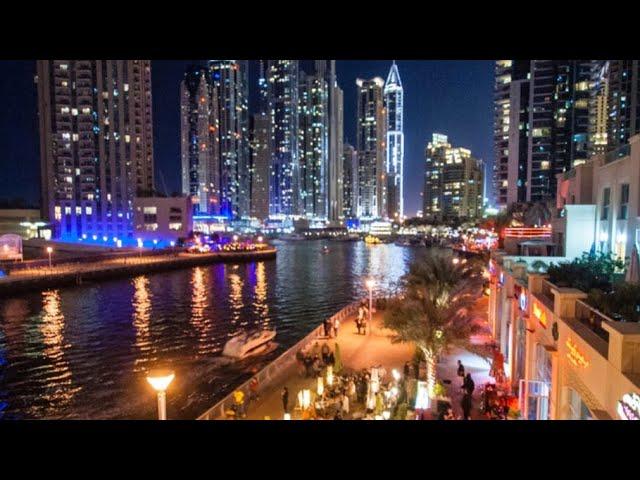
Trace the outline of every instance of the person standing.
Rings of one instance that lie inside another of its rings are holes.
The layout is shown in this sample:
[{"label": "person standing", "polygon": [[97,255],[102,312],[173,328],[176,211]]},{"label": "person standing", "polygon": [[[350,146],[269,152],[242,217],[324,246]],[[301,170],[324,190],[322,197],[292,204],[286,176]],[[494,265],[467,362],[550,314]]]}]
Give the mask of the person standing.
[{"label": "person standing", "polygon": [[364,317],[364,309],[362,305],[360,305],[358,309],[358,315],[356,320],[356,324],[359,335],[361,332],[361,328]]},{"label": "person standing", "polygon": [[341,397],[342,412],[345,418],[349,413],[350,407],[349,398],[344,392]]},{"label": "person standing", "polygon": [[335,318],[337,319],[334,319],[333,324],[334,337],[337,338],[338,336],[338,331],[340,323],[339,319]]},{"label": "person standing", "polygon": [[470,420],[471,418],[472,398],[470,394],[469,393],[465,393],[462,398],[461,402],[461,406],[463,411],[463,419],[466,420]]},{"label": "person standing", "polygon": [[288,389],[285,385],[282,391],[281,395],[284,413],[288,413],[288,409],[289,393]]},{"label": "person standing", "polygon": [[463,391],[470,396],[472,395],[475,388],[475,384],[472,378],[471,377],[470,373],[467,373],[466,377],[464,378],[463,387]]},{"label": "person standing", "polygon": [[460,377],[461,377],[463,383],[462,383],[464,386],[465,374],[465,370],[464,366],[461,361],[462,360],[458,360],[457,363],[458,363],[457,372],[457,376]]}]

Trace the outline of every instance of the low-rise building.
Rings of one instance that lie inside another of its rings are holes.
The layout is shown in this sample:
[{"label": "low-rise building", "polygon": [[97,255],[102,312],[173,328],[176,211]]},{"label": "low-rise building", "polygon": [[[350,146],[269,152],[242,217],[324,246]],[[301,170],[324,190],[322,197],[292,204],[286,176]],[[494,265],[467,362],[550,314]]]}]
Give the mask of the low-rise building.
[{"label": "low-rise building", "polygon": [[145,244],[151,241],[155,245],[163,246],[180,238],[186,238],[193,229],[193,221],[192,208],[189,197],[136,197],[133,202],[134,218],[134,234],[137,239],[141,239]]},{"label": "low-rise building", "polygon": [[640,417],[640,324],[616,321],[596,310],[585,302],[586,294],[577,289],[556,287],[544,275],[536,272],[531,257],[524,259],[497,255],[492,259],[490,267],[491,276],[489,322],[505,359],[505,373],[510,382],[513,393],[518,395],[522,418],[529,419],[623,419]]}]

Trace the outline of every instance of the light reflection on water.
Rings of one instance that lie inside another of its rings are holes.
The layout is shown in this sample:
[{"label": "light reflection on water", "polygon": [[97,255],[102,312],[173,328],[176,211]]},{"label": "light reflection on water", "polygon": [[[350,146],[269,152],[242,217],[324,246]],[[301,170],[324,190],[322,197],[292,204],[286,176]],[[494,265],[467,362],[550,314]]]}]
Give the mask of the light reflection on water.
[{"label": "light reflection on water", "polygon": [[[16,298],[0,299],[0,418],[155,418],[155,399],[144,379],[144,373],[159,362],[176,369],[177,377],[168,394],[168,414],[170,418],[194,418],[240,382],[246,380],[252,368],[260,368],[341,307],[366,295],[364,280],[369,277],[376,279],[376,292],[390,287],[405,271],[407,263],[415,253],[415,249],[386,245],[368,246],[361,242],[278,242],[277,260],[234,265],[217,264],[24,295]],[[237,331],[260,327],[276,328],[278,349],[263,357],[230,366],[220,366],[219,355],[228,337]],[[323,245],[329,246],[329,253],[324,253]]]}]

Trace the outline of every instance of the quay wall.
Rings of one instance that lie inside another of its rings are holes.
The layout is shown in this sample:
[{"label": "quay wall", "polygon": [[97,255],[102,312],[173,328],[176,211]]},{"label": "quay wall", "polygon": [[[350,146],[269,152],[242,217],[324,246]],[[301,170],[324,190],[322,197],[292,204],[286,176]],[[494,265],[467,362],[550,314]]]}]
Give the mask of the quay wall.
[{"label": "quay wall", "polygon": [[277,249],[273,248],[263,250],[247,252],[217,252],[205,254],[170,254],[163,258],[156,257],[141,262],[135,257],[130,257],[133,263],[128,263],[124,257],[122,263],[107,265],[89,265],[83,262],[76,264],[66,264],[67,271],[50,273],[45,270],[43,274],[30,276],[8,276],[0,279],[0,296],[12,295],[23,292],[69,285],[79,285],[86,281],[96,281],[175,269],[222,262],[240,262],[264,260],[275,258]]},{"label": "quay wall", "polygon": [[[296,363],[296,354],[299,350],[304,349],[316,341],[324,337],[323,324],[320,324],[301,340],[294,345],[241,385],[233,390],[221,400],[196,419],[199,420],[221,420],[226,418],[225,412],[230,409],[234,402],[233,393],[239,389],[245,394],[245,398],[249,399],[249,385],[253,377],[257,377],[261,390],[268,389],[279,382],[284,374],[290,373],[290,367]],[[357,300],[338,311],[337,313],[330,317],[330,320],[337,319],[342,322],[346,318],[354,314],[362,300]],[[296,401],[296,392],[290,393],[294,401]]]}]

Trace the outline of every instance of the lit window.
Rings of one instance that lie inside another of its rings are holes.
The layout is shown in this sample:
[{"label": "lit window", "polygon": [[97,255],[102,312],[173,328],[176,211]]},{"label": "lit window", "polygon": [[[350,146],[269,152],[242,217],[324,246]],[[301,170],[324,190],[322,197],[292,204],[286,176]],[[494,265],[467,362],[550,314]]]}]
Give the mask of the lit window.
[{"label": "lit window", "polygon": [[88,215],[92,215],[92,207],[90,206],[86,206],[85,209],[85,214]]},{"label": "lit window", "polygon": [[77,116],[78,114],[78,110],[75,108],[71,110],[73,116]]},{"label": "lit window", "polygon": [[171,230],[175,230],[177,231],[182,229],[182,223],[169,223],[169,229]]}]

